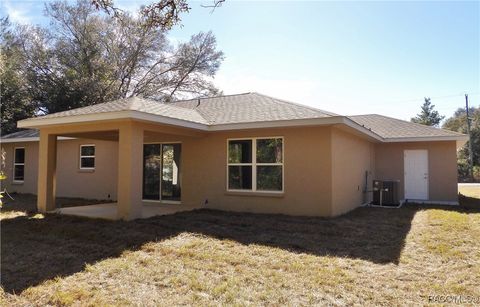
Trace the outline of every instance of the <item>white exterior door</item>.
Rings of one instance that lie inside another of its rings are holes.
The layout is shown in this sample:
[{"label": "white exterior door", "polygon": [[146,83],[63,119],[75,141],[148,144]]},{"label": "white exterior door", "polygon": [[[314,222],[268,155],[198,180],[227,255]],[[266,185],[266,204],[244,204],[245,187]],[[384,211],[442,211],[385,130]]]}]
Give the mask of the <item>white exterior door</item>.
[{"label": "white exterior door", "polygon": [[428,200],[428,181],[429,177],[428,170],[428,150],[404,150],[404,165],[405,199],[416,200]]}]

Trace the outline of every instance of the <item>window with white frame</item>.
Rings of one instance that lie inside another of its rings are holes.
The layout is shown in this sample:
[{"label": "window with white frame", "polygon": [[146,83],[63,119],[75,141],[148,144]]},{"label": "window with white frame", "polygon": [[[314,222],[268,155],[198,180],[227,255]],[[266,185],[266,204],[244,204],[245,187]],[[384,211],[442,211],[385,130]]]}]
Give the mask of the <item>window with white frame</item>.
[{"label": "window with white frame", "polygon": [[228,190],[253,191],[262,191],[279,192],[283,191],[283,137],[271,137],[263,138],[237,139],[232,139],[228,140],[227,183]]},{"label": "window with white frame", "polygon": [[25,166],[25,148],[21,147],[19,147],[14,149],[14,168],[13,181],[16,182],[23,182],[24,180]]},{"label": "window with white frame", "polygon": [[81,145],[80,148],[80,169],[91,169],[89,170],[95,169],[95,145],[88,144],[90,145]]}]

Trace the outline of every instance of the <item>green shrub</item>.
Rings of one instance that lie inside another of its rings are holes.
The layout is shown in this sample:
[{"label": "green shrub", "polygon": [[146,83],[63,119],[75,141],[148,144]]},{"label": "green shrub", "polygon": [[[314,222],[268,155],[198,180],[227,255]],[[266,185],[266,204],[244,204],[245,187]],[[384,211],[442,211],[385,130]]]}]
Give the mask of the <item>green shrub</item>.
[{"label": "green shrub", "polygon": [[473,169],[473,176],[475,181],[480,182],[480,166],[474,166]]}]

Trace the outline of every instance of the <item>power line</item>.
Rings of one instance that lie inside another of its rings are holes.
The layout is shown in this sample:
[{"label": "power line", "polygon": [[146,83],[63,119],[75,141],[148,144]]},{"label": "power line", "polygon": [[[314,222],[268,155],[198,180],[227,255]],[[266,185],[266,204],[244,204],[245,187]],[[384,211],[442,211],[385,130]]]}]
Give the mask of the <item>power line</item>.
[{"label": "power line", "polygon": [[[398,103],[417,102],[422,102],[425,97],[427,97],[431,99],[432,100],[436,100],[449,98],[460,97],[464,97],[465,94],[463,93],[461,94],[449,95],[443,96],[439,96],[433,97],[427,96],[420,98],[404,100],[394,101],[386,102],[389,103]],[[480,95],[480,92],[476,92],[474,93],[470,93],[467,95],[471,96],[475,96]]]}]

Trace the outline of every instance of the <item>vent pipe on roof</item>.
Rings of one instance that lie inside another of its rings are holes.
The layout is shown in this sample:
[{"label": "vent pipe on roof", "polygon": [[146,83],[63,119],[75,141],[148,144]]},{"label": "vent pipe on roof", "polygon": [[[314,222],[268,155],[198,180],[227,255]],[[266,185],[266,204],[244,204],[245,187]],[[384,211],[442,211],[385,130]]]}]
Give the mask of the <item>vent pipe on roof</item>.
[{"label": "vent pipe on roof", "polygon": [[198,102],[196,107],[199,107],[201,102],[200,98],[199,97]]}]

